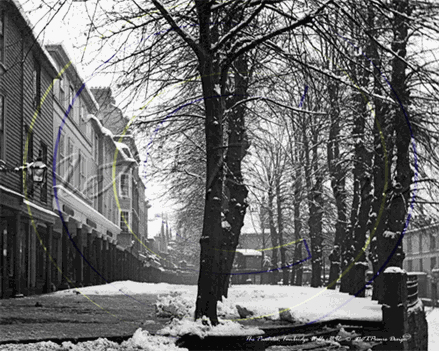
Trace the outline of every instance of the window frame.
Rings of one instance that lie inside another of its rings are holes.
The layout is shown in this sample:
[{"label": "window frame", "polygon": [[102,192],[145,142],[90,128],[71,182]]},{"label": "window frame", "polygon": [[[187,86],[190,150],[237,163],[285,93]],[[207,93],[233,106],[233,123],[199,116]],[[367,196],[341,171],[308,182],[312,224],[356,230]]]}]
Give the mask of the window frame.
[{"label": "window frame", "polygon": [[[120,180],[119,194],[121,198],[129,198],[130,196],[130,174],[126,173],[121,173]],[[123,178],[124,178],[127,177],[127,179],[126,184],[123,184]],[[126,195],[125,192],[123,190],[123,185],[126,185]]]},{"label": "window frame", "polygon": [[[122,232],[129,232],[129,228],[127,227],[130,225],[130,212],[127,210],[121,210],[120,212],[119,221],[119,225],[121,229]],[[124,215],[122,214],[125,213]],[[125,217],[125,222],[124,220]],[[128,226],[126,225],[128,224]],[[127,230],[124,230],[125,229]]]},{"label": "window frame", "polygon": [[34,65],[32,73],[32,78],[33,100],[33,108],[38,109],[38,113],[40,112],[41,108],[41,106],[39,106],[41,102],[41,68],[39,62],[36,60],[34,60]]},{"label": "window frame", "polygon": [[67,179],[69,183],[72,183],[72,178],[74,178],[73,170],[74,168],[73,160],[73,156],[74,146],[71,138],[69,137],[68,136],[67,151],[67,155],[68,153],[67,160]]},{"label": "window frame", "polygon": [[[66,97],[65,88],[64,83],[65,85],[65,80],[61,80],[60,82],[59,89],[59,101],[61,105],[65,108],[66,106]],[[64,111],[65,112],[68,110]]]},{"label": "window frame", "polygon": [[65,169],[64,165],[65,161],[65,152],[66,144],[65,139],[66,137],[64,132],[61,132],[59,141],[58,146],[58,160],[57,169],[58,175],[62,178],[64,178],[65,174]]},{"label": "window frame", "polygon": [[29,164],[33,162],[34,161],[33,156],[34,158],[34,146],[33,139],[34,135],[33,131],[31,131],[29,126],[26,123],[25,128],[25,134],[24,139],[25,149],[26,147],[26,143],[29,137],[28,147],[27,158],[27,163]]},{"label": "window frame", "polygon": [[80,188],[83,183],[85,185],[86,183],[87,171],[87,164],[85,155],[83,151],[81,150],[79,150],[79,161],[80,163],[78,169],[79,167],[79,186]]}]

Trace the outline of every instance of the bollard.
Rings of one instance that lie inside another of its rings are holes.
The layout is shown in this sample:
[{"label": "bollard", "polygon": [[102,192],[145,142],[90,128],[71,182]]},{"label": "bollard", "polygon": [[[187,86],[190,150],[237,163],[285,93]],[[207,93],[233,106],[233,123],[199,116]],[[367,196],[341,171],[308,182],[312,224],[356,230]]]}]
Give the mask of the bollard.
[{"label": "bollard", "polygon": [[399,267],[388,267],[384,272],[384,300],[382,305],[383,329],[387,341],[384,341],[385,349],[390,350],[407,350],[407,342],[402,340],[405,333],[405,327],[407,323],[406,317],[407,301],[407,290],[406,283],[407,279],[406,272]]}]

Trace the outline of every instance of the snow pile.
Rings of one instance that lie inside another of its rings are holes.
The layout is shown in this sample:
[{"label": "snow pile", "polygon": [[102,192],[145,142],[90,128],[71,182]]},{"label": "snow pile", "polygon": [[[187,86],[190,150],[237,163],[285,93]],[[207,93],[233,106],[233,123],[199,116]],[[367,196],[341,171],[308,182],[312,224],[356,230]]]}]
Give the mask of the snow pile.
[{"label": "snow pile", "polygon": [[189,350],[185,348],[180,348],[175,345],[175,340],[176,339],[162,336],[152,336],[147,331],[140,329],[137,329],[132,338],[126,341],[121,344],[122,349],[135,350],[160,351],[170,351],[177,350],[181,351],[185,350]]},{"label": "snow pile", "polygon": [[183,292],[176,291],[169,295],[159,297],[155,304],[155,312],[157,317],[166,318],[177,318],[181,319],[185,317],[191,317],[195,309],[194,299],[190,299],[187,297],[183,297]]},{"label": "snow pile", "polygon": [[[155,304],[155,308],[156,316],[162,318],[176,318],[180,319],[185,318],[190,318],[193,316],[195,308],[195,295],[186,293],[183,291],[173,291],[171,294],[159,297]],[[239,315],[235,306],[230,302],[226,300],[224,301],[218,301],[217,308],[217,312],[218,316],[224,317],[228,316],[233,317]]]},{"label": "snow pile", "polygon": [[176,337],[189,334],[198,336],[202,339],[208,336],[249,336],[264,335],[264,332],[258,328],[254,327],[246,327],[236,322],[228,320],[221,321],[217,326],[212,326],[209,320],[205,317],[195,321],[188,319],[181,320],[179,319],[173,319],[170,324],[157,332],[160,335]]},{"label": "snow pile", "polygon": [[[66,350],[84,351],[95,350],[97,351],[118,350],[120,346],[116,343],[103,338],[98,338],[97,340],[84,342],[76,344],[74,344],[71,342],[63,342],[61,348],[58,350]],[[55,349],[53,350],[57,350],[59,349]]]},{"label": "snow pile", "polygon": [[69,341],[67,342],[63,342],[61,346],[53,342],[41,342],[30,344],[24,344],[20,345],[14,344],[9,344],[0,346],[1,351],[31,351],[35,350],[62,351],[70,350],[75,351],[138,351],[142,350],[149,351],[189,351],[185,348],[180,348],[175,345],[175,338],[171,338],[162,336],[152,336],[146,331],[139,328],[129,340],[124,342],[120,345],[107,339],[102,338],[92,341],[83,342],[76,344]]}]

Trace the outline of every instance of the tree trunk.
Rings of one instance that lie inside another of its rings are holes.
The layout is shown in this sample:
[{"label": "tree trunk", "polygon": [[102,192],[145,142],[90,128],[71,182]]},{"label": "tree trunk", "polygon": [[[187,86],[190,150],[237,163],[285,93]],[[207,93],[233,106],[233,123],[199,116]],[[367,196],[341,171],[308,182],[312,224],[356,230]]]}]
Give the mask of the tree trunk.
[{"label": "tree trunk", "polygon": [[288,268],[286,268],[287,264],[286,255],[286,249],[284,245],[284,240],[283,236],[284,232],[284,226],[282,212],[281,186],[280,182],[281,175],[277,173],[276,178],[276,189],[277,211],[278,234],[279,240],[280,252],[281,262],[283,281],[283,285],[288,285],[289,279],[289,273]]},{"label": "tree trunk", "polygon": [[296,241],[293,262],[291,281],[291,285],[302,286],[302,274],[303,262],[299,262],[302,260],[302,246],[304,245],[303,241],[298,241],[303,238],[301,238],[301,233],[302,225],[300,215],[301,193],[302,191],[301,168],[299,165],[298,152],[295,146],[295,159],[297,167],[296,168],[294,184],[294,197],[293,201],[294,211],[294,240]]},{"label": "tree trunk", "polygon": [[[368,268],[367,259],[365,253],[365,247],[367,230],[372,197],[370,193],[371,189],[371,154],[366,146],[369,142],[366,137],[365,132],[365,122],[369,115],[369,111],[367,111],[367,101],[362,92],[356,92],[355,102],[356,104],[356,114],[354,131],[355,145],[355,162],[353,174],[355,181],[357,193],[353,195],[357,198],[358,207],[352,230],[353,240],[353,258],[354,265],[351,269],[352,273],[350,275],[351,281],[349,294],[365,297],[365,273]],[[357,73],[361,86],[367,86],[369,73],[362,68],[360,68]],[[361,67],[370,63],[361,55],[359,59]]]},{"label": "tree trunk", "polygon": [[223,179],[223,121],[225,98],[218,96],[214,86],[219,85],[224,91],[226,77],[218,75],[220,71],[215,59],[209,52],[212,40],[209,25],[210,21],[208,7],[200,3],[197,8],[200,22],[200,43],[207,53],[200,60],[199,72],[201,76],[203,95],[208,98],[204,99],[205,113],[205,132],[207,165],[206,172],[206,192],[202,234],[200,241],[201,248],[200,259],[200,270],[198,282],[198,291],[196,301],[195,320],[207,316],[213,325],[218,325],[217,308],[217,303],[222,291],[222,282],[221,275],[223,274],[221,260],[221,250],[224,246],[224,241],[221,222]]},{"label": "tree trunk", "polygon": [[270,234],[272,245],[272,250],[271,265],[272,269],[271,276],[271,284],[273,285],[278,282],[278,248],[277,250],[278,244],[278,238],[275,226],[274,219],[273,206],[273,202],[274,196],[271,183],[269,184],[270,188],[268,194],[268,214],[269,220]]},{"label": "tree trunk", "polygon": [[[312,160],[310,163],[309,146],[306,130],[303,128],[303,141],[305,149],[305,176],[308,194],[309,218],[308,224],[309,224],[311,244],[312,270],[311,287],[318,287],[322,285],[321,279],[322,265],[322,207],[323,203],[322,196],[322,178],[318,166],[317,139],[317,130],[313,134]],[[315,181],[312,186],[312,167],[315,177]]]},{"label": "tree trunk", "polygon": [[[402,267],[404,256],[401,241],[401,233],[406,229],[407,221],[410,192],[410,187],[413,175],[409,158],[409,147],[411,139],[411,133],[409,123],[408,110],[409,92],[405,83],[407,78],[405,72],[407,66],[405,62],[393,57],[392,63],[391,84],[393,97],[399,105],[391,107],[392,118],[390,127],[395,134],[395,154],[397,158],[395,168],[395,174],[389,194],[389,199],[387,203],[387,218],[386,227],[387,231],[378,237],[379,268],[382,272],[389,266],[395,266]],[[405,58],[408,39],[408,21],[396,13],[400,13],[411,16],[411,9],[408,0],[404,0],[392,4],[396,12],[393,25],[393,41],[390,48],[401,57]],[[379,303],[383,301],[383,278],[374,284],[378,290],[377,296]]]},{"label": "tree trunk", "polygon": [[331,185],[336,204],[337,212],[337,222],[335,226],[335,230],[334,249],[330,260],[329,289],[335,289],[337,280],[339,278],[341,265],[341,249],[344,245],[344,237],[346,230],[347,213],[345,182],[345,173],[342,168],[340,157],[339,139],[340,137],[340,120],[338,100],[338,84],[331,80],[328,81],[328,92],[331,109],[330,114],[331,122],[329,134],[329,141],[327,145],[327,158],[331,181]]},{"label": "tree trunk", "polygon": [[[223,296],[227,298],[230,274],[233,265],[237,244],[238,246],[240,232],[242,228],[247,206],[246,199],[248,191],[243,182],[243,176],[241,170],[241,164],[249,145],[245,131],[245,104],[241,104],[229,112],[230,116],[228,120],[229,131],[228,146],[225,163],[227,171],[226,175],[225,186],[228,190],[229,196],[227,209],[224,211],[226,222],[223,229],[225,238],[223,256],[221,261],[223,266],[222,287],[219,298]],[[248,83],[247,74],[248,70],[245,57],[241,57],[236,60],[235,69],[236,67],[235,80],[235,96],[227,101],[230,108],[246,98]]]}]

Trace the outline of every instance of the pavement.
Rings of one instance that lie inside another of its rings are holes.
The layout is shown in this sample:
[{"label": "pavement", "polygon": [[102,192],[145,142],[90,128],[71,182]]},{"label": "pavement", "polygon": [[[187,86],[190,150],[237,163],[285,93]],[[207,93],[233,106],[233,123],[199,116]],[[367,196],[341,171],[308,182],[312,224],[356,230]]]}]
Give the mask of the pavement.
[{"label": "pavement", "polygon": [[165,325],[168,320],[155,318],[154,303],[157,299],[156,295],[145,294],[128,296],[124,295],[116,295],[112,296],[96,295],[86,297],[73,291],[71,295],[58,295],[50,294],[11,299],[0,300],[0,344],[13,343],[34,342],[46,340],[75,340],[80,341],[102,337],[112,339],[131,336],[139,327],[153,334]]}]

